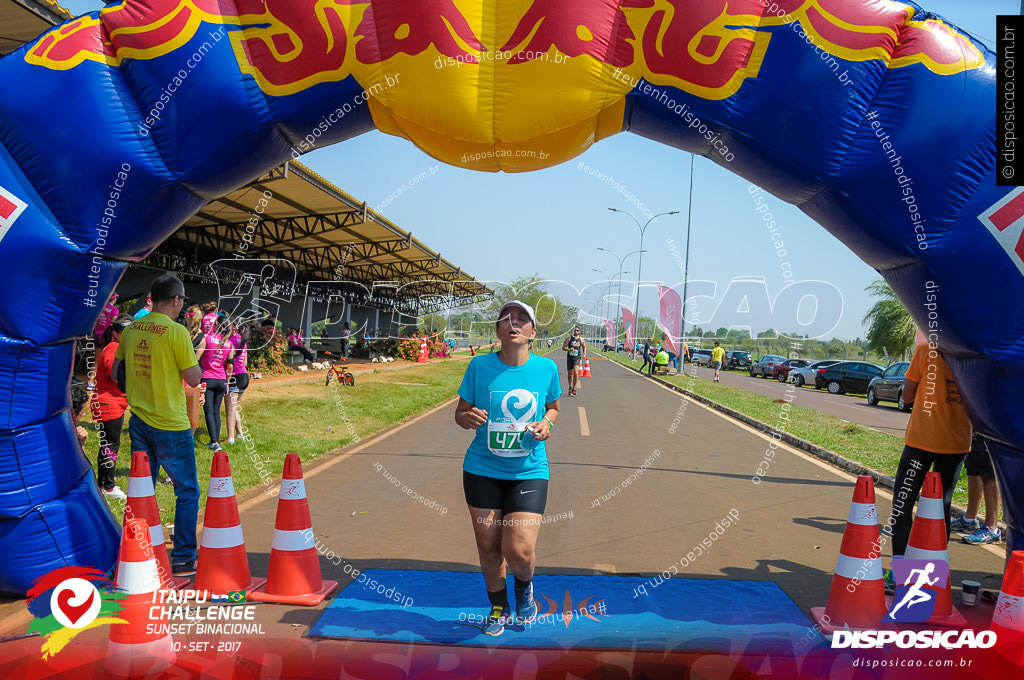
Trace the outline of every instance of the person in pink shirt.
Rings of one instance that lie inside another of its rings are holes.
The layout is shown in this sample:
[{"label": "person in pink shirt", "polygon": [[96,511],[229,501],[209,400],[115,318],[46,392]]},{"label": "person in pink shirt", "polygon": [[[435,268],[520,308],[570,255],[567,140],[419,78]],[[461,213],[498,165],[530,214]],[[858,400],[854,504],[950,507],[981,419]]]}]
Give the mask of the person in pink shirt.
[{"label": "person in pink shirt", "polygon": [[289,345],[289,349],[298,352],[304,356],[304,363],[311,363],[314,357],[313,356],[309,349],[305,348],[304,343],[304,339],[299,329],[292,327],[287,338]]},{"label": "person in pink shirt", "polygon": [[239,402],[249,383],[249,374],[247,368],[247,353],[251,330],[249,325],[245,324],[240,327],[233,322],[230,326],[230,341],[235,349],[231,375],[228,379],[228,396],[226,401],[227,439],[228,444],[234,444],[236,436],[240,440],[244,440],[244,436],[241,431],[241,415],[239,407]]},{"label": "person in pink shirt", "polygon": [[201,320],[200,329],[202,333],[209,333],[219,314],[217,307],[217,303],[213,301],[209,301],[200,305],[200,309],[203,314]]},{"label": "person in pink shirt", "polygon": [[100,342],[101,347],[105,345],[104,334],[106,330],[118,316],[119,312],[115,305],[118,295],[116,292],[111,294],[110,298],[102,310],[95,326],[93,334]]},{"label": "person in pink shirt", "polygon": [[201,379],[205,386],[205,401],[203,405],[207,428],[210,438],[209,448],[214,451],[223,450],[219,442],[221,425],[220,408],[227,391],[228,379],[231,375],[234,348],[224,326],[226,319],[223,315],[217,315],[214,319],[209,331],[205,336],[196,351],[202,371]]}]

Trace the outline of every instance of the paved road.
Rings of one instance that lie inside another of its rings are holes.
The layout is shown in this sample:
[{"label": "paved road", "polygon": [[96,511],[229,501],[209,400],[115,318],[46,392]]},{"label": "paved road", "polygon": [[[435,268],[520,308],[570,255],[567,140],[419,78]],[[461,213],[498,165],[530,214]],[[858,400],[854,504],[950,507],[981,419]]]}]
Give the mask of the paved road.
[{"label": "paved road", "polygon": [[[851,499],[854,478],[782,445],[768,465],[760,485],[750,480],[764,460],[768,438],[610,361],[594,360],[592,378],[585,379],[579,397],[562,397],[560,418],[549,451],[552,472],[547,517],[572,516],[543,524],[537,549],[538,573],[634,575],[654,576],[675,566],[681,578],[774,581],[804,610],[825,604]],[[354,588],[350,567],[480,571],[461,486],[461,461],[471,435],[453,423],[454,401],[376,438],[325,456],[306,469],[306,487],[318,545],[334,559],[320,558],[324,577]],[[241,517],[253,575],[266,575],[277,503],[264,495],[241,503]],[[953,583],[972,577],[988,589],[999,589],[1004,563],[1000,550],[949,544]],[[256,613],[267,637],[300,639],[330,601],[315,607],[259,606]],[[740,520],[721,534],[706,554],[680,567],[680,560],[710,535],[730,512]],[[486,604],[482,576],[479,590],[466,593],[466,609],[483,611]],[[992,614],[991,604],[964,611],[974,625],[984,626]],[[413,500],[399,488],[403,484],[438,505],[438,511]],[[104,627],[83,634],[83,639],[100,644],[109,632]],[[879,516],[887,518],[891,496],[878,492]],[[651,465],[630,484],[626,481],[647,459]],[[11,653],[20,648],[0,646],[0,658]]]},{"label": "paved road", "polygon": [[[816,390],[812,387],[804,386],[797,391],[795,404],[822,412],[884,432],[903,437],[910,414],[900,412],[894,403],[883,402],[874,407],[868,405],[863,397],[851,397],[843,395],[833,395],[824,390]],[[750,392],[780,399],[784,394],[787,384],[762,378],[753,378],[745,371],[724,371],[720,372],[722,384],[740,388]],[[712,369],[698,366],[698,377],[710,380],[714,374]],[[690,370],[689,364],[686,370]]]},{"label": "paved road", "polygon": [[[852,494],[853,477],[783,446],[769,465],[760,485],[750,481],[764,458],[768,438],[693,402],[684,407],[679,395],[612,362],[595,360],[578,397],[562,397],[559,423],[550,446],[551,480],[547,516],[571,512],[573,517],[544,524],[538,546],[538,571],[544,573],[653,575],[669,569],[713,531],[718,521],[734,509],[740,520],[714,543],[711,551],[678,571],[682,577],[774,580],[805,611],[826,601]],[[479,567],[461,487],[461,461],[471,435],[454,424],[452,403],[387,436],[342,454],[307,481],[314,527],[321,544],[360,569],[379,567],[478,571]],[[1004,562],[992,549],[950,544],[954,582],[969,576],[998,589]],[[242,513],[254,573],[264,573],[276,505],[266,501]],[[385,477],[385,473],[448,509],[445,515],[412,500]],[[282,628],[313,622],[318,614],[315,610],[293,610],[281,619]],[[352,581],[341,568],[322,560],[325,576],[346,583]],[[482,580],[480,593],[467,593],[467,606],[484,606]],[[651,467],[630,484],[625,481],[647,459]],[[888,517],[889,497],[879,494],[879,515]]]}]

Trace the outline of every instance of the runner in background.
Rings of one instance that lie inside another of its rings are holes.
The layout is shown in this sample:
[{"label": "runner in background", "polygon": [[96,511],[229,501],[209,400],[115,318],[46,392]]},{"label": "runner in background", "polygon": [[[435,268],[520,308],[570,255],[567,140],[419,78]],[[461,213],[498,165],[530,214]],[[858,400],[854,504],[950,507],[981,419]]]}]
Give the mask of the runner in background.
[{"label": "runner in background", "polygon": [[576,396],[579,379],[578,371],[586,352],[586,345],[581,336],[581,331],[579,327],[573,329],[571,336],[566,339],[563,344],[562,349],[567,352],[567,378],[570,396]]}]

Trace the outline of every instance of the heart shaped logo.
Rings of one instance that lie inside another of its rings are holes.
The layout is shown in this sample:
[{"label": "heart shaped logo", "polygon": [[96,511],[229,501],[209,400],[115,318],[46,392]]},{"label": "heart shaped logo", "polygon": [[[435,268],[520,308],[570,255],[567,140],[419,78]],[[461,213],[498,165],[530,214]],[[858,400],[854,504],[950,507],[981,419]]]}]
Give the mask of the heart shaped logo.
[{"label": "heart shaped logo", "polygon": [[84,579],[72,578],[64,581],[55,589],[51,597],[51,610],[54,616],[61,625],[72,628],[83,628],[93,621],[98,614],[101,606],[101,599],[94,585]]}]

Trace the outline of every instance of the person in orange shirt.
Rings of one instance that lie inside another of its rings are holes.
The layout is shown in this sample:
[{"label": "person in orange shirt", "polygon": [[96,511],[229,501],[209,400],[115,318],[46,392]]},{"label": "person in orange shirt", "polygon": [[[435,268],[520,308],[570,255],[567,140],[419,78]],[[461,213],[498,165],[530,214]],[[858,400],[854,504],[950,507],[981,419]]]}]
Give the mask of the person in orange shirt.
[{"label": "person in orange shirt", "polygon": [[905,434],[905,445],[896,475],[891,523],[894,559],[904,556],[909,538],[913,518],[912,509],[918,497],[927,471],[934,470],[941,474],[947,541],[950,533],[950,511],[953,492],[959,478],[962,464],[971,447],[972,427],[959,388],[945,362],[940,347],[926,342],[917,344],[905,376],[903,400],[914,404]]}]

